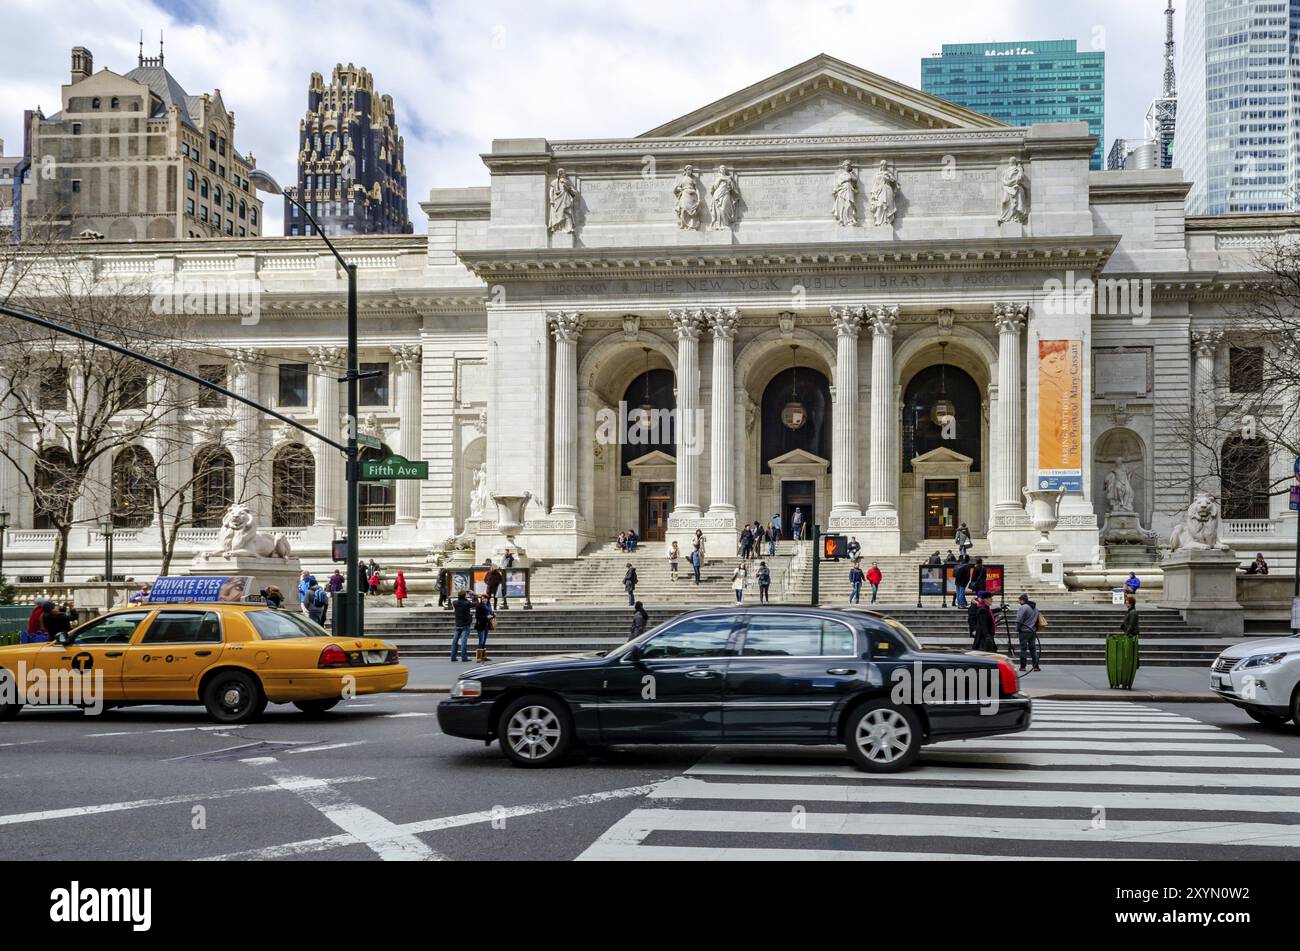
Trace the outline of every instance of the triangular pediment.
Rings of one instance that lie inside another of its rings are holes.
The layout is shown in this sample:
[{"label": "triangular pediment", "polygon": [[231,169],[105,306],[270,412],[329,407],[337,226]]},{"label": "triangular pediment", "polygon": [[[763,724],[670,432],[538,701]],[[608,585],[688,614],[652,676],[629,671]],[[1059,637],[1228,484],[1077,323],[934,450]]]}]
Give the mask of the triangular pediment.
[{"label": "triangular pediment", "polygon": [[829,460],[823,458],[801,449],[794,449],[769,461],[768,468],[775,468],[781,466],[812,466],[829,467]]},{"label": "triangular pediment", "polygon": [[745,134],[836,134],[847,135],[951,129],[1006,128],[1004,123],[825,54],[820,55],[645,133],[642,137],[651,138]]},{"label": "triangular pediment", "polygon": [[627,464],[629,470],[633,471],[655,467],[676,466],[676,458],[660,450],[654,450]]},{"label": "triangular pediment", "polygon": [[912,459],[912,466],[930,464],[943,464],[972,465],[975,461],[970,457],[945,447],[938,447]]}]

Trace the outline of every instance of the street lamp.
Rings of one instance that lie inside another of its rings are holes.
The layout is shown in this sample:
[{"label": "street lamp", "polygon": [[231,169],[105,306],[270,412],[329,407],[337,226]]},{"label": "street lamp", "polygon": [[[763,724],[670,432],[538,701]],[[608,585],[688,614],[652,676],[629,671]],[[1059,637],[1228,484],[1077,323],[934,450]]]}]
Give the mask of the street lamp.
[{"label": "street lamp", "polygon": [[106,585],[106,609],[112,610],[113,605],[113,598],[112,594],[113,586],[113,537],[115,529],[115,524],[111,515],[101,518],[99,525],[100,532],[105,542],[105,570],[104,574]]},{"label": "street lamp", "polygon": [[3,567],[4,551],[4,547],[10,520],[10,513],[7,511],[0,511],[0,586],[4,585],[5,581],[5,577]]},{"label": "street lamp", "polygon": [[306,206],[284,190],[270,174],[257,168],[250,175],[250,181],[256,190],[284,197],[300,210],[346,272],[348,283],[346,375],[338,381],[346,384],[347,400],[346,467],[347,497],[345,571],[346,583],[346,635],[361,636],[361,592],[358,580],[359,548],[359,473],[357,431],[358,401],[358,382],[364,376],[378,376],[378,373],[360,374],[358,361],[357,272],[355,264],[347,263]]}]

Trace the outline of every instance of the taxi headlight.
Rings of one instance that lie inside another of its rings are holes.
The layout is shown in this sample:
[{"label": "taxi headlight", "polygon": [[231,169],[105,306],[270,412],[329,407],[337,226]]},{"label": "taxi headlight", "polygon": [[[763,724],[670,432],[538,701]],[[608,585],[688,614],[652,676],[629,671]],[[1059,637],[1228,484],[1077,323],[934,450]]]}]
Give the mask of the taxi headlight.
[{"label": "taxi headlight", "polygon": [[1241,670],[1269,666],[1279,663],[1288,656],[1288,652],[1277,652],[1277,653],[1254,655],[1249,657],[1236,668]]},{"label": "taxi headlight", "polygon": [[456,682],[452,689],[450,694],[451,698],[476,698],[481,696],[482,692],[482,683],[476,680],[461,679]]}]

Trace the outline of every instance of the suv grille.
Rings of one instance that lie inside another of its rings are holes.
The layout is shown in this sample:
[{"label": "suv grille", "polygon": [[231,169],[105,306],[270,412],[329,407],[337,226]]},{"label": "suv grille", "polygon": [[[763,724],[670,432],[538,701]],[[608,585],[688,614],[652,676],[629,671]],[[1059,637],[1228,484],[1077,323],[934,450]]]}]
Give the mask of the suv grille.
[{"label": "suv grille", "polygon": [[1225,673],[1230,671],[1240,660],[1240,658],[1229,658],[1219,657],[1211,668],[1215,673]]}]

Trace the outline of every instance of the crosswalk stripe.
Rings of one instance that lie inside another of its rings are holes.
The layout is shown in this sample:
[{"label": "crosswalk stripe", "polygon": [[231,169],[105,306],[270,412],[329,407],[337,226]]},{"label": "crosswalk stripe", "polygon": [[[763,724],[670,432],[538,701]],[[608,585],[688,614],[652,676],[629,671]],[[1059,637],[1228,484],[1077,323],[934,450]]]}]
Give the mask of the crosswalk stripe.
[{"label": "crosswalk stripe", "polygon": [[1031,729],[1029,731],[998,738],[1010,741],[1023,738],[1034,739],[1043,738],[1115,740],[1121,739],[1194,741],[1209,740],[1227,743],[1246,743],[1245,739],[1234,734],[1193,731],[1167,732],[1163,730],[1085,730],[1075,731],[1059,729]]},{"label": "crosswalk stripe", "polygon": [[1066,750],[1087,750],[1101,752],[1162,752],[1169,751],[1192,752],[1227,752],[1278,753],[1282,751],[1277,748],[1263,744],[1224,741],[1208,742],[1176,742],[1172,741],[1150,742],[1133,741],[1119,742],[1106,742],[1091,740],[1060,740],[1033,738],[1012,740],[996,737],[980,739],[948,741],[929,746],[926,750],[967,752],[974,748],[993,748],[1000,751],[1009,749]]},{"label": "crosswalk stripe", "polygon": [[[1226,756],[1171,755],[1167,756],[1134,756],[1114,755],[1098,756],[1076,753],[983,753],[974,751],[928,748],[921,755],[922,766],[927,759],[957,757],[963,760],[977,755],[986,763],[1031,766],[1137,766],[1175,768],[1240,768],[1300,771],[1300,758],[1274,758],[1252,757],[1244,759]],[[1300,785],[1300,775],[1293,780]]]},{"label": "crosswalk stripe", "polygon": [[1300,808],[1300,795],[1209,794],[1198,796],[1190,804],[1188,795],[1175,793],[1103,791],[1023,790],[1013,791],[955,787],[913,787],[894,785],[869,786],[834,784],[731,783],[706,781],[681,775],[663,783],[649,796],[653,799],[739,800],[809,802],[877,803],[913,803],[974,806],[1035,807],[1084,810],[1090,820],[1093,807],[1158,811],[1185,811],[1208,810],[1295,814]]},{"label": "crosswalk stripe", "polygon": [[791,812],[695,810],[654,808],[638,810],[626,817],[659,832],[684,832],[807,835],[817,834],[864,837],[968,837],[1066,842],[1200,844],[1228,847],[1252,846],[1274,848],[1300,846],[1300,825],[1206,821],[1195,823],[1161,820],[1109,820],[1097,827],[1090,816],[1077,819],[1047,819],[1023,817],[995,818],[972,816],[888,814],[884,822],[880,814],[834,813],[803,813],[796,824]]},{"label": "crosswalk stripe", "polygon": [[[1023,861],[1028,856],[982,855],[954,853],[940,853],[799,849],[666,847],[641,845],[636,841],[623,842],[607,840],[603,837],[577,857],[577,861],[810,861],[972,861]],[[1084,859],[1056,856],[1032,856],[1034,861],[1116,861],[1112,859]]]}]

